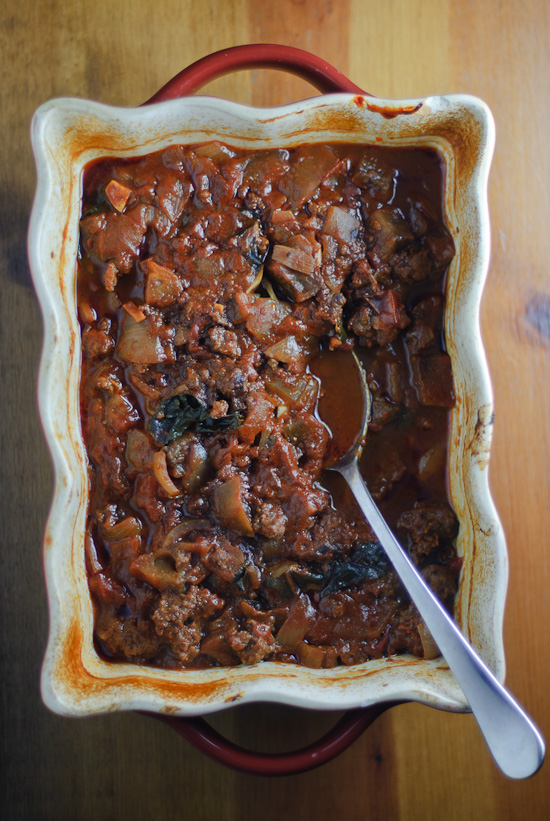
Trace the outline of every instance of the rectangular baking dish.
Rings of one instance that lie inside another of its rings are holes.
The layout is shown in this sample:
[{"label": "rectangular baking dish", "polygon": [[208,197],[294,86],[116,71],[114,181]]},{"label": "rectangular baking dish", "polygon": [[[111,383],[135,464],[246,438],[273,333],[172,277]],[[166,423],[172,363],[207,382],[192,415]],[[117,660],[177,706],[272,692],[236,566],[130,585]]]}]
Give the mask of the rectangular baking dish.
[{"label": "rectangular baking dish", "polygon": [[445,324],[446,342],[453,364],[457,403],[452,413],[449,470],[450,497],[462,525],[456,547],[464,562],[455,612],[457,624],[502,682],[504,675],[502,626],[507,574],[506,542],[490,496],[487,472],[493,420],[492,393],[479,331],[479,303],[487,272],[490,244],[486,189],[494,141],[494,124],[488,108],[478,99],[463,95],[394,101],[347,93],[331,93],[275,109],[256,109],[212,97],[186,97],[139,108],[117,108],[78,99],[55,99],[39,108],[32,123],[32,139],[38,171],[38,184],[29,233],[29,251],[32,273],[43,313],[45,330],[38,391],[41,418],[55,468],[55,491],[44,540],[44,558],[50,613],[49,639],[42,674],[42,694],[48,708],[65,715],[86,715],[121,710],[144,710],[175,715],[206,714],[239,702],[270,701],[317,709],[357,708],[389,701],[411,700],[458,712],[469,708],[444,659],[422,660],[403,654],[354,666],[320,670],[269,662],[248,666],[191,671],[169,671],[103,660],[94,649],[92,605],[87,584],[83,544],[88,499],[87,462],[79,419],[80,331],[76,314],[75,282],[79,229],[82,170],[88,162],[103,157],[139,156],[174,145],[216,140],[245,148],[289,147],[305,143],[333,142],[434,147],[446,163],[445,214],[457,251],[448,273]]}]

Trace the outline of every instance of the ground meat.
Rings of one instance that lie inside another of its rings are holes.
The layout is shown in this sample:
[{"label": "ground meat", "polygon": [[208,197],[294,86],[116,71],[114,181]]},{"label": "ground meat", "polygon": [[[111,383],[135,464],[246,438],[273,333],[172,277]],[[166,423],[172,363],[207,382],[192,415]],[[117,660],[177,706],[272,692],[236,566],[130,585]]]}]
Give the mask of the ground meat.
[{"label": "ground meat", "polygon": [[285,533],[287,522],[287,518],[281,509],[274,504],[269,502],[260,502],[257,507],[253,520],[254,531],[268,538],[282,538]]},{"label": "ground meat", "polygon": [[406,335],[406,344],[411,354],[415,355],[429,348],[435,340],[435,335],[432,329],[424,322],[420,319],[415,319],[412,326],[408,331]]},{"label": "ground meat", "polygon": [[241,350],[238,343],[238,338],[235,332],[220,327],[216,327],[209,330],[208,334],[209,346],[212,351],[235,359],[240,356]]},{"label": "ground meat", "polygon": [[260,622],[253,619],[247,619],[245,629],[236,632],[230,635],[229,642],[231,647],[243,664],[254,664],[260,662],[276,649],[276,642],[272,632],[273,626],[272,622]]},{"label": "ground meat", "polygon": [[219,543],[213,545],[203,560],[204,565],[224,582],[230,582],[244,569],[245,558],[241,549],[224,538],[220,536]]},{"label": "ground meat", "polygon": [[121,656],[131,661],[137,658],[152,659],[159,651],[159,641],[154,631],[150,621],[142,619],[127,619],[123,621],[105,617],[97,621],[96,632],[108,653],[115,658]]},{"label": "ground meat", "polygon": [[367,233],[371,239],[369,252],[367,256],[371,264],[388,263],[393,254],[401,250],[415,239],[408,224],[398,209],[386,207],[377,210],[370,216],[367,226]]},{"label": "ground meat", "polygon": [[455,572],[451,568],[441,565],[430,565],[422,569],[422,574],[435,594],[446,606],[450,606],[457,591],[457,577]]},{"label": "ground meat", "polygon": [[405,475],[407,471],[407,467],[397,450],[393,449],[385,454],[384,464],[375,472],[370,484],[370,489],[372,494],[377,501],[386,496]]},{"label": "ground meat", "polygon": [[371,157],[365,157],[360,163],[352,179],[354,183],[363,189],[366,189],[372,196],[386,202],[390,198],[393,188],[395,171],[394,169]]},{"label": "ground meat", "polygon": [[411,541],[411,552],[416,556],[426,555],[439,546],[441,540],[448,540],[457,537],[459,527],[457,517],[449,506],[443,503],[423,501],[417,503],[413,509],[401,515],[398,521],[398,528],[409,536]]},{"label": "ground meat", "polygon": [[411,283],[421,281],[430,275],[433,270],[433,265],[432,258],[427,249],[412,249],[404,251],[391,257],[389,262],[394,273],[404,282]]},{"label": "ground meat", "polygon": [[112,352],[115,344],[113,339],[106,331],[98,330],[90,327],[84,330],[82,337],[82,343],[86,356],[92,359],[106,356]]},{"label": "ground meat", "polygon": [[418,623],[418,614],[414,605],[411,604],[400,613],[390,632],[390,636],[387,651],[389,653],[408,652],[416,656],[422,657],[424,652],[417,625]]},{"label": "ground meat", "polygon": [[308,534],[308,538],[297,538],[289,553],[307,561],[317,562],[326,565],[337,555],[349,550],[354,539],[373,539],[372,532],[366,520],[358,521],[352,528],[344,517],[328,505],[316,519]]},{"label": "ground meat", "polygon": [[369,422],[369,432],[379,431],[387,424],[396,418],[400,411],[400,406],[383,396],[376,396],[372,398],[371,414],[371,418]]},{"label": "ground meat", "polygon": [[359,343],[368,347],[388,345],[397,337],[400,331],[408,325],[410,321],[396,291],[383,291],[380,296],[374,296],[370,298],[367,304],[361,305],[353,311],[348,321],[348,330],[359,338]]},{"label": "ground meat", "polygon": [[201,619],[211,618],[223,605],[223,601],[208,589],[200,589],[192,585],[184,595],[173,591],[168,591],[163,594],[154,612],[152,617],[157,635],[168,644],[171,651],[181,662],[187,663],[193,660],[200,652],[201,628]]}]

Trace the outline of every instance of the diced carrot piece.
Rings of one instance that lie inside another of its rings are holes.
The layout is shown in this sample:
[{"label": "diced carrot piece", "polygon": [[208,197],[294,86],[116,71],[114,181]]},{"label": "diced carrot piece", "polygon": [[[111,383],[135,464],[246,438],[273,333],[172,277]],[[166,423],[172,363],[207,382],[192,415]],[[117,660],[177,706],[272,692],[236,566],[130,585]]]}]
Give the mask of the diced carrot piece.
[{"label": "diced carrot piece", "polygon": [[132,318],[135,322],[139,323],[145,320],[146,316],[142,309],[136,305],[133,301],[129,301],[124,303],[123,307]]},{"label": "diced carrot piece", "polygon": [[80,301],[78,306],[80,317],[84,323],[91,324],[97,319],[97,315],[95,310],[86,299],[82,298]]},{"label": "diced carrot piece", "polygon": [[132,191],[132,190],[116,180],[112,179],[105,188],[105,193],[113,207],[119,212],[123,212],[125,208]]},{"label": "diced carrot piece", "polygon": [[118,270],[115,263],[112,261],[108,263],[108,264],[103,276],[104,285],[106,290],[112,292],[117,284],[118,278]]}]

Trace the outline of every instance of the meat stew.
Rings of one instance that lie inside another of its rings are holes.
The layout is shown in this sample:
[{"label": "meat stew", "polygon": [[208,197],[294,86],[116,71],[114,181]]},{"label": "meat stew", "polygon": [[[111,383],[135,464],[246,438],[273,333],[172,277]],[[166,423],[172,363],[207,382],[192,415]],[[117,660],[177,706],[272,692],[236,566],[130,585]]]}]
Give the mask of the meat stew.
[{"label": "meat stew", "polygon": [[[214,142],[196,146],[175,146],[143,158],[100,160],[85,168],[77,292],[82,335],[81,418],[89,460],[90,500],[85,544],[89,583],[95,609],[95,641],[104,658],[178,669],[277,660],[317,668],[356,663],[405,650],[423,658],[435,652],[432,641],[369,528],[341,483],[321,469],[329,434],[316,414],[319,386],[311,365],[318,352],[354,346],[366,368],[374,409],[361,467],[374,497],[438,596],[452,609],[461,564],[453,544],[459,525],[448,501],[446,478],[449,411],[454,403],[452,372],[444,341],[445,274],[455,250],[442,214],[443,162],[433,149],[318,144],[253,152]],[[346,423],[346,397],[342,397],[342,425]]]}]

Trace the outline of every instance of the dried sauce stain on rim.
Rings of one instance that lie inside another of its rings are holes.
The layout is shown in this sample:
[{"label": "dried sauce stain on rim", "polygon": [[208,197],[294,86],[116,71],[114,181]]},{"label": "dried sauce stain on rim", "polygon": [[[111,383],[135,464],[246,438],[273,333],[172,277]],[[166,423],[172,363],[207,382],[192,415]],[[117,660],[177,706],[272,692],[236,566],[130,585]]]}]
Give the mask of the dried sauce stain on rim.
[{"label": "dried sauce stain on rim", "polygon": [[488,467],[495,416],[492,403],[479,407],[474,434],[469,446],[469,450],[481,469],[484,470]]},{"label": "dried sauce stain on rim", "polygon": [[398,116],[414,114],[421,109],[423,105],[422,101],[414,105],[393,107],[395,106],[380,106],[365,99],[365,103],[368,109],[374,113],[378,113],[387,119],[393,119]]},{"label": "dried sauce stain on rim", "polygon": [[404,650],[427,657],[414,613],[365,521],[358,518],[350,498],[320,472],[328,434],[316,416],[317,386],[309,365],[317,350],[356,345],[367,373],[374,407],[363,465],[366,477],[387,518],[401,533],[431,584],[451,608],[460,567],[453,545],[458,523],[448,504],[445,479],[449,412],[454,402],[451,371],[443,337],[445,271],[455,251],[442,215],[443,165],[434,149],[324,144],[252,151],[215,143],[174,147],[144,157],[94,162],[85,171],[78,298],[83,343],[82,424],[92,475],[87,536],[87,568],[95,611],[95,644],[104,658],[175,669],[256,664],[265,659],[317,668],[350,665]]},{"label": "dried sauce stain on rim", "polygon": [[224,699],[225,703],[232,703],[240,701],[243,697],[245,693],[241,692],[234,695],[230,696],[229,696]]},{"label": "dried sauce stain on rim", "polygon": [[[77,621],[73,621],[68,629],[63,655],[65,663],[60,674],[60,679],[67,691],[73,693],[79,693],[88,698],[96,695],[107,696],[110,689],[113,693],[113,710],[119,709],[117,689],[121,686],[136,691],[136,695],[152,694],[175,699],[185,698],[188,703],[194,702],[201,703],[207,700],[213,700],[227,690],[228,684],[224,677],[209,681],[180,680],[176,681],[155,677],[148,677],[141,674],[123,675],[115,677],[101,675],[101,671],[95,673],[87,667],[83,660],[83,648],[84,642],[81,628]],[[168,713],[175,713],[179,711],[179,706],[172,707],[164,705],[162,711]],[[233,700],[232,696],[225,700]]]}]

